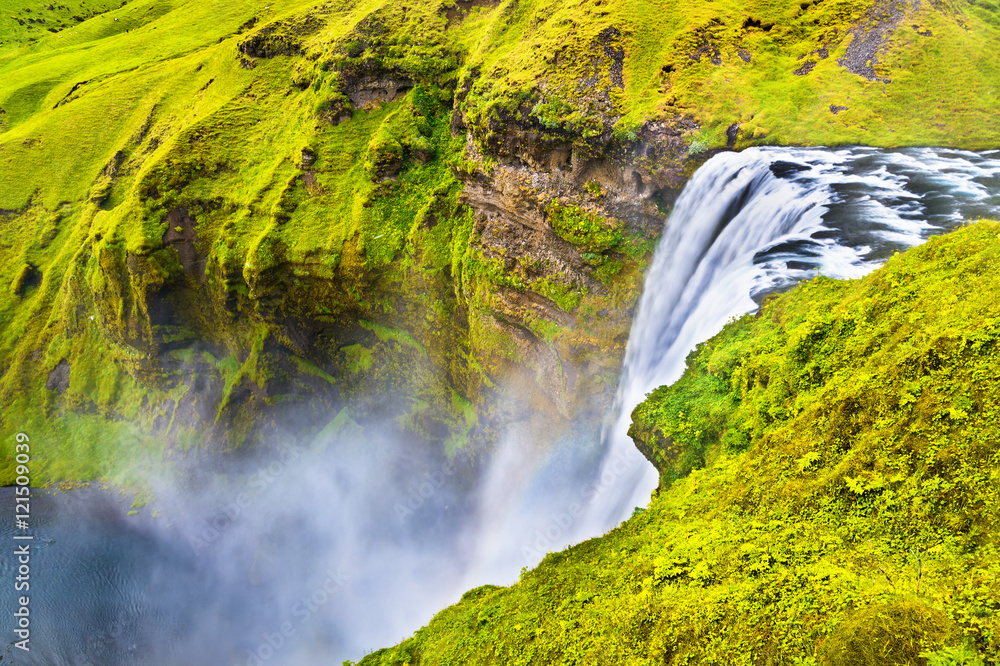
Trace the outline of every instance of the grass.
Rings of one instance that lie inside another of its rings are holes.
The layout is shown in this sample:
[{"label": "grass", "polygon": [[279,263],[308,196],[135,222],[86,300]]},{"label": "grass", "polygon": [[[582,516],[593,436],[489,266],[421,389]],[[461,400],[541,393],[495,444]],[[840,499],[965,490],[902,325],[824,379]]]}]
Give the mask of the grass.
[{"label": "grass", "polygon": [[[566,360],[588,349],[601,377],[614,369],[629,308],[636,302],[650,235],[598,212],[609,195],[596,180],[573,201],[538,200],[586,267],[589,282],[552,264],[505,263],[480,248],[474,211],[462,203],[463,179],[479,178],[507,159],[512,141],[541,151],[568,145],[580,159],[615,156],[652,169],[660,163],[632,152],[651,120],[676,130],[679,143],[661,165],[685,172],[727,141],[725,129],[739,121],[736,147],[761,143],[947,144],[971,149],[996,144],[997,22],[988,5],[925,3],[896,33],[878,69],[893,83],[870,82],[835,64],[850,40],[846,31],[864,12],[861,0],[826,0],[818,4],[673,0],[500,2],[460,11],[451,0],[341,3],[161,0],[54,4],[4,3],[0,26],[0,367],[10,367],[0,380],[4,427],[72,412],[95,427],[126,417],[147,429],[191,375],[156,360],[188,347],[268,368],[234,375],[196,363],[222,390],[213,421],[224,425],[229,396],[244,376],[265,393],[271,381],[278,396],[322,378],[343,373],[357,377],[353,392],[405,385],[442,420],[455,421],[452,389],[477,406],[511,369],[531,362],[521,329]],[[359,319],[398,333],[428,370],[415,379],[393,351],[398,344],[357,330]],[[182,210],[194,220],[189,244],[206,270],[186,265],[166,234]],[[297,317],[336,337],[320,347],[302,346],[284,326]],[[69,394],[45,394],[46,375],[64,357],[73,368]],[[398,81],[399,95],[357,96],[364,76]],[[792,73],[822,41],[831,51],[804,77]],[[363,373],[338,350],[357,344],[369,350]],[[519,310],[510,303],[528,292],[548,305],[540,310]],[[89,479],[102,466],[81,462]],[[616,313],[614,323],[599,321],[602,310]],[[272,343],[254,351],[264,333]],[[476,148],[469,153],[463,124]],[[834,116],[830,103],[849,107]]]},{"label": "grass", "polygon": [[404,642],[364,657],[360,665],[469,664],[895,664],[994,663],[1000,656],[1000,561],[997,542],[1000,396],[997,317],[1000,223],[980,222],[906,252],[863,280],[842,282],[820,278],[766,302],[759,316],[746,315],[691,353],[686,374],[674,385],[657,389],[634,413],[633,435],[664,479],[648,506],[605,535],[548,556],[510,587],[485,586],[471,591]]},{"label": "grass", "polygon": [[[565,387],[560,368],[540,367],[527,340],[591,366],[595,389],[613,389],[628,311],[637,298],[651,238],[598,211],[611,194],[594,181],[542,217],[594,273],[590,286],[536,261],[487,253],[462,190],[526,150],[539,159],[568,148],[576,158],[687,174],[718,147],[764,144],[997,147],[1000,23],[993,0],[922,3],[895,31],[875,70],[891,83],[867,80],[838,65],[868,7],[863,1],[507,0],[462,11],[450,0],[311,2],[136,0],[122,4],[16,1],[0,7],[0,425],[32,436],[34,485],[101,478],[122,484],[195,448],[245,446],[265,417],[293,405],[316,432],[334,432],[388,417],[422,437],[437,433],[448,453],[490,440],[483,399],[513,367],[537,376],[512,388],[551,429],[588,386]],[[512,587],[475,589],[402,644],[366,657],[364,664],[525,663],[939,664],[999,658],[997,541],[996,224],[981,223],[902,255],[860,283],[817,280],[766,304],[761,317],[741,319],[693,353],[687,375],[637,409],[634,433],[664,480],[650,506],[610,534],[548,557]],[[402,393],[394,412],[329,403],[309,414],[300,396],[331,396],[340,401]],[[667,154],[644,155],[652,122],[676,139]],[[398,94],[362,95],[365,77],[395,82]],[[46,388],[48,375],[64,360],[71,368],[67,385]],[[0,483],[11,481],[13,448],[4,443]],[[546,307],[518,310],[529,291]]]},{"label": "grass", "polygon": [[0,49],[7,50],[35,41],[52,33],[71,29],[90,18],[118,8],[123,3],[116,0],[93,0],[89,3],[84,0],[68,0],[64,2],[41,3],[34,0],[4,0],[0,5]]}]

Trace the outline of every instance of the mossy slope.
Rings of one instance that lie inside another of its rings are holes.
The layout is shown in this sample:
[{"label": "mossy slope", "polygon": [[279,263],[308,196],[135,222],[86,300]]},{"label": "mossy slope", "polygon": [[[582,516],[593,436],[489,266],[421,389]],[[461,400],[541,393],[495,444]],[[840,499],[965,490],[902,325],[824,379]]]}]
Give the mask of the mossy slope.
[{"label": "mossy slope", "polygon": [[660,388],[635,410],[633,432],[665,478],[649,506],[606,535],[551,555],[509,588],[483,587],[471,592],[401,644],[366,657],[361,664],[691,664],[904,664],[943,663],[979,664],[1000,658],[998,523],[1000,516],[1000,346],[1000,224],[982,221],[892,258],[885,267],[859,281],[814,280],[765,303],[759,315],[742,317],[692,353],[685,376],[673,386]]},{"label": "mossy slope", "polygon": [[[562,422],[610,395],[645,262],[670,201],[693,168],[715,149],[761,143],[948,144],[972,148],[1000,142],[994,99],[1000,29],[989,6],[939,3],[885,7],[860,0],[690,3],[685,0],[468,2],[433,0],[393,3],[138,0],[112,8],[96,4],[72,26],[53,33],[18,24],[0,37],[0,334],[2,424],[8,429],[31,429],[50,444],[36,480],[90,479],[147,454],[156,465],[166,442],[181,449],[218,441],[235,448],[276,422],[291,403],[320,420],[363,395],[406,396],[399,408],[355,406],[356,417],[395,418],[409,429],[461,446],[509,416],[495,411],[471,426],[465,405],[479,411],[508,380],[525,405],[543,404],[539,423]],[[889,26],[861,75],[838,63],[876,24]],[[76,7],[23,3],[6,5],[18,17]],[[302,396],[321,396],[320,405],[302,406]]]}]

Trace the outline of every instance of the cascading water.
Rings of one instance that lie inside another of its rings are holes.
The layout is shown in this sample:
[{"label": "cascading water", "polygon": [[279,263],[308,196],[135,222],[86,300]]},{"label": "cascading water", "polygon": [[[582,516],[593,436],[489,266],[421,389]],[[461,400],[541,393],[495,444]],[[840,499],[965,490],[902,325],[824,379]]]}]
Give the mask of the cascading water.
[{"label": "cascading water", "polygon": [[728,320],[754,310],[762,296],[818,274],[843,279],[862,277],[892,254],[967,220],[1000,216],[1000,150],[986,153],[920,148],[887,152],[868,148],[831,149],[752,148],[739,153],[722,153],[705,162],[684,188],[669,218],[650,270],[628,344],[613,414],[603,435],[608,449],[599,478],[605,480],[575,538],[597,534],[621,522],[635,507],[645,505],[659,478],[655,469],[639,454],[627,434],[632,410],[656,387],[676,381],[684,371],[686,356],[696,345],[718,332]]},{"label": "cascading water", "polygon": [[[632,409],[651,389],[679,378],[689,350],[721,329],[728,319],[753,310],[764,295],[820,273],[841,279],[861,276],[893,253],[971,218],[1000,216],[1000,151],[980,154],[949,150],[800,149],[767,148],[715,155],[696,172],[675,204],[650,270],[628,346],[614,412],[603,433],[573,432],[547,458],[512,430],[472,495],[459,488],[445,459],[418,460],[408,442],[366,434],[364,441],[346,441],[321,452],[300,452],[289,460],[259,461],[267,475],[218,477],[195,498],[184,488],[165,512],[173,524],[143,516],[133,519],[101,493],[69,494],[32,507],[37,548],[33,565],[32,617],[38,628],[30,657],[17,655],[24,664],[280,664],[334,663],[398,641],[474,585],[514,582],[521,567],[534,565],[546,552],[605,532],[647,502],[657,476],[626,435]],[[12,586],[1,586],[0,605],[13,608]],[[0,537],[10,540],[13,527],[4,525]]]}]

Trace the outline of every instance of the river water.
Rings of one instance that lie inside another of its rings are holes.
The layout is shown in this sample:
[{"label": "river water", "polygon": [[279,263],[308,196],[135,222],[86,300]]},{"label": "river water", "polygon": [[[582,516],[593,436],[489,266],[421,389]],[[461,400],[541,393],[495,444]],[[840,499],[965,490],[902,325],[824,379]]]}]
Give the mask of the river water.
[{"label": "river water", "polygon": [[1000,150],[982,153],[921,148],[899,150],[755,148],[711,157],[694,175],[673,207],[649,273],[629,341],[614,409],[601,432],[593,428],[570,432],[543,457],[512,430],[473,491],[458,488],[457,475],[447,460],[415,455],[397,433],[367,434],[363,441],[339,440],[309,451],[279,450],[253,473],[199,479],[197,484],[154,478],[161,517],[126,515],[128,502],[98,489],[34,497],[32,506],[31,653],[13,647],[14,574],[12,489],[0,489],[0,505],[11,507],[0,531],[3,547],[0,607],[4,611],[2,663],[114,666],[129,664],[331,664],[399,641],[472,586],[486,583],[509,584],[547,552],[606,532],[648,501],[658,476],[626,437],[630,412],[651,389],[679,378],[687,353],[732,318],[754,310],[763,296],[819,274],[845,279],[861,277],[896,252],[972,219],[1000,216]]}]

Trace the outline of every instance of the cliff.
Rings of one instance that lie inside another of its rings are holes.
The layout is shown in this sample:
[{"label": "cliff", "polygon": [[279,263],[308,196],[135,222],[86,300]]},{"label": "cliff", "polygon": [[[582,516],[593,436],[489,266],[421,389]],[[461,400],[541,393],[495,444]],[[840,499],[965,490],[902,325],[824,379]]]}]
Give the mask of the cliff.
[{"label": "cliff", "polygon": [[863,280],[844,282],[818,278],[765,303],[759,313],[736,320],[690,355],[685,375],[673,385],[655,390],[634,412],[633,437],[664,479],[650,506],[607,534],[549,556],[509,588],[487,586],[473,590],[400,645],[366,656],[360,664],[726,663],[737,664],[984,664],[1000,659],[1000,562],[998,558],[1000,389],[998,375],[998,223],[982,221],[902,254]]},{"label": "cliff", "polygon": [[997,143],[995,47],[1000,43],[996,14],[986,4],[837,1],[773,3],[475,1],[231,3],[137,0],[119,5],[19,3],[0,22],[0,271],[0,402],[4,429],[29,431],[48,442],[36,483],[91,479],[198,450],[235,450],[267,441],[280,432],[308,435],[349,422],[391,422],[452,452],[485,448],[501,427],[520,420],[541,435],[603,409],[610,400],[642,274],[671,202],[689,174],[714,151],[764,143],[988,146]]}]

